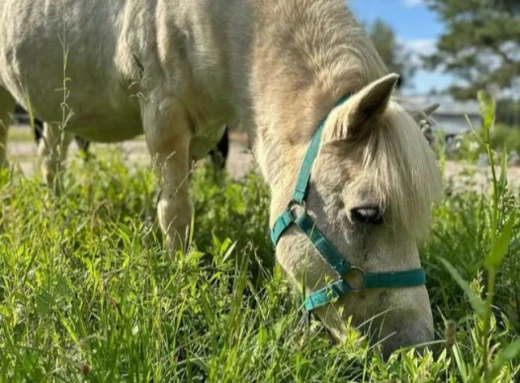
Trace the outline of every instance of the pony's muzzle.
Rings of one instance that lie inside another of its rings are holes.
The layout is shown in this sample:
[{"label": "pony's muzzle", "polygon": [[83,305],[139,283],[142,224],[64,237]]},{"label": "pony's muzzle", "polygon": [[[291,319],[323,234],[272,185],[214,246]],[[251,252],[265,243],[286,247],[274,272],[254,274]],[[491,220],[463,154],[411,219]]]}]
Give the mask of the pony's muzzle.
[{"label": "pony's muzzle", "polygon": [[429,344],[434,341],[434,333],[432,324],[427,321],[422,321],[414,324],[401,327],[399,330],[391,331],[382,339],[380,347],[384,360],[388,359],[392,353],[400,349],[414,347],[416,352],[420,355],[424,353],[427,349]]}]

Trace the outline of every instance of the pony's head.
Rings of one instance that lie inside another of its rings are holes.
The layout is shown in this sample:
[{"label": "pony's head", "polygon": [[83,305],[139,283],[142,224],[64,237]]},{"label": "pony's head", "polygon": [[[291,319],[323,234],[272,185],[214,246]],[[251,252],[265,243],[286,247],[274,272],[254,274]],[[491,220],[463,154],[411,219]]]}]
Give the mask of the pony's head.
[{"label": "pony's head", "polygon": [[[331,111],[323,127],[323,133],[318,153],[313,164],[305,201],[308,216],[314,220],[316,226],[349,263],[369,273],[387,273],[421,268],[417,243],[428,232],[431,204],[442,194],[441,179],[434,155],[413,117],[390,98],[398,75],[388,75],[379,80],[372,82]],[[341,297],[313,310],[337,340],[344,340],[347,319],[351,317],[354,325],[370,332],[374,341],[380,341],[386,356],[397,348],[429,342],[433,339],[433,326],[428,294],[425,285],[420,286],[368,288]],[[321,289],[339,277],[319,254],[308,237],[296,225],[292,225],[281,236],[277,245],[277,257],[281,265],[295,283],[304,285],[307,296]],[[287,177],[286,185],[273,194],[273,217],[280,215],[280,208],[290,197],[287,191],[293,189],[297,178]],[[355,272],[343,276],[351,286],[361,283],[359,274]],[[291,156],[300,165],[302,161],[301,153]]]}]

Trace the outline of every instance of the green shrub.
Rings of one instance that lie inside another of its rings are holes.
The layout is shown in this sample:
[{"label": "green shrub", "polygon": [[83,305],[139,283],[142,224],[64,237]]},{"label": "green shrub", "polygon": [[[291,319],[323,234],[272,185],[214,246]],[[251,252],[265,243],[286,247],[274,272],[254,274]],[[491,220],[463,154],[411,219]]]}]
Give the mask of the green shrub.
[{"label": "green shrub", "polygon": [[496,150],[501,151],[504,149],[508,152],[514,151],[520,155],[520,127],[512,127],[502,124],[496,124],[492,131],[491,138],[491,147]]}]

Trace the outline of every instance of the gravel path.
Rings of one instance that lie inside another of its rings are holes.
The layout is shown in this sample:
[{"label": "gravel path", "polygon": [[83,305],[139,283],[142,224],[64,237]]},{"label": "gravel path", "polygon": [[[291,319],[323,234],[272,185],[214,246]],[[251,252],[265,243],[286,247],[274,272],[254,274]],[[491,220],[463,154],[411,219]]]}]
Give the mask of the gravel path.
[{"label": "gravel path", "polygon": [[[16,125],[11,127],[11,131],[16,131],[16,135],[8,141],[8,157],[11,164],[21,169],[26,176],[31,176],[38,170],[37,153],[37,149],[35,144],[30,135],[29,127],[25,125]],[[232,135],[229,150],[229,157],[227,163],[227,169],[232,176],[236,178],[243,177],[254,165],[254,161],[245,144],[236,135]],[[89,150],[95,153],[101,153],[105,149],[115,148],[120,149],[123,153],[123,157],[128,159],[129,163],[136,163],[145,164],[150,162],[147,148],[144,140],[134,140],[121,143],[113,144],[93,144]],[[69,148],[69,158],[79,150],[74,141]],[[24,140],[15,140],[22,135]]]}]

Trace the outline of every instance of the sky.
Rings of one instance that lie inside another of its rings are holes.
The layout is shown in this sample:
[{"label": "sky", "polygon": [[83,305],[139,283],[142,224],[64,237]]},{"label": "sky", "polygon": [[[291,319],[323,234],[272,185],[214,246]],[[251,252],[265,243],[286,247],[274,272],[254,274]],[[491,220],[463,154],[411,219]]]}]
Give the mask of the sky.
[{"label": "sky", "polygon": [[[399,40],[412,52],[419,54],[431,53],[435,51],[435,44],[444,27],[442,23],[437,19],[437,15],[429,10],[424,4],[422,0],[347,0],[348,4],[358,20],[369,23],[378,18],[382,19],[393,28]],[[411,88],[402,90],[406,94],[423,94],[433,89],[442,90],[449,86],[454,80],[451,76],[438,72],[419,70],[412,80]]]}]

